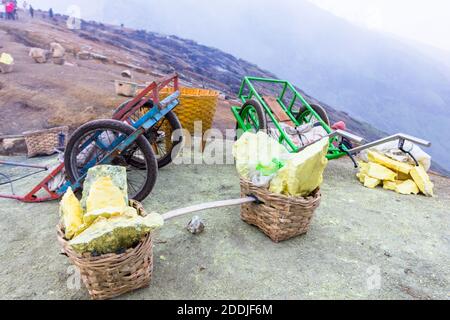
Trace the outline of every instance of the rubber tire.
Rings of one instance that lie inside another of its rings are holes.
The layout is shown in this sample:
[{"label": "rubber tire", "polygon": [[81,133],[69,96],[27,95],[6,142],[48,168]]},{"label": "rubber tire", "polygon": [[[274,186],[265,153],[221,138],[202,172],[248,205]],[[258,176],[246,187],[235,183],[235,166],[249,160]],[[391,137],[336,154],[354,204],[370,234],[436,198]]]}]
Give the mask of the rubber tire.
[{"label": "rubber tire", "polygon": [[[310,105],[322,119],[330,128],[331,124],[331,123],[326,111],[325,110],[322,106],[314,104],[310,104]],[[300,115],[307,111],[307,107],[303,107],[299,109],[298,117],[300,117]]]},{"label": "rubber tire", "polygon": [[[265,111],[261,105],[257,101],[253,100],[248,100],[250,101],[245,102],[242,107],[240,113],[241,117],[243,113],[246,108],[246,107],[251,106],[256,110],[258,118],[259,124],[259,130],[257,131],[267,131],[268,127],[267,124],[267,120]],[[236,132],[236,140],[238,139],[237,134]],[[238,124],[237,126],[236,125],[238,131]]]},{"label": "rubber tire", "polygon": [[[114,120],[97,120],[88,123],[82,126],[75,131],[71,137],[68,143],[64,157],[66,173],[69,179],[74,184],[77,180],[78,173],[75,174],[74,168],[71,165],[71,155],[76,144],[86,133],[102,128],[119,131],[125,134],[130,135],[136,132],[134,128],[122,122]],[[142,151],[147,160],[148,172],[146,182],[136,195],[130,195],[130,198],[138,201],[142,201],[150,195],[155,186],[158,174],[158,168],[156,159],[152,148],[149,142],[144,136],[140,136],[136,141],[136,143]]]},{"label": "rubber tire", "polygon": [[[174,158],[172,155],[174,154],[173,151],[176,147],[179,150],[176,150],[175,157],[178,156],[179,152],[180,152],[183,140],[183,135],[178,141],[174,142],[171,151],[163,157],[157,160],[158,164],[158,168],[161,169],[167,166],[173,162]],[[182,130],[182,126],[181,123],[176,115],[172,110],[164,117],[166,117],[173,131]],[[113,117],[118,113],[132,100],[130,99],[121,104],[113,113]],[[154,103],[150,101],[144,105],[145,107],[152,108]]]}]

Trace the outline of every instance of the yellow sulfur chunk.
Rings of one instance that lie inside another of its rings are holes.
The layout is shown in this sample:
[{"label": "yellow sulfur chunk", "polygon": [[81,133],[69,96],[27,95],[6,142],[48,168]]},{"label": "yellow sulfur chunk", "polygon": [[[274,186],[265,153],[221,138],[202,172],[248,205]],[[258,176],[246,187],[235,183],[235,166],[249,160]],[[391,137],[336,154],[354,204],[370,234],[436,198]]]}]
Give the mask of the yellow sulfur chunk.
[{"label": "yellow sulfur chunk", "polygon": [[398,172],[398,180],[401,181],[411,180],[412,178],[410,174],[405,174],[401,172]]},{"label": "yellow sulfur chunk", "polygon": [[434,186],[425,170],[422,166],[418,166],[420,167],[414,167],[411,171],[410,173],[414,181],[417,185],[420,190],[424,195],[432,197],[434,196]]},{"label": "yellow sulfur chunk", "polygon": [[364,184],[366,178],[368,173],[369,164],[364,162],[360,162],[358,165],[359,165],[359,169],[360,169],[359,173],[356,174],[357,177],[362,184]]},{"label": "yellow sulfur chunk", "polygon": [[83,218],[84,224],[84,225],[89,226],[93,224],[100,217],[108,219],[110,218],[119,216],[124,215],[133,216],[137,216],[137,210],[131,207],[105,207],[107,208],[100,209],[86,213]]},{"label": "yellow sulfur chunk", "polygon": [[12,56],[11,55],[6,53],[2,53],[0,56],[0,63],[2,63],[8,65],[9,65],[13,64],[14,60]]},{"label": "yellow sulfur chunk", "polygon": [[396,191],[397,188],[399,184],[401,184],[405,181],[394,181],[396,182],[390,181],[384,181],[383,183],[383,187],[385,190]]},{"label": "yellow sulfur chunk", "polygon": [[324,171],[328,163],[326,156],[328,152],[329,144],[329,140],[325,138],[306,148],[287,162],[286,166],[279,170],[270,185],[270,191],[274,193],[296,196],[308,196],[322,184]]},{"label": "yellow sulfur chunk", "polygon": [[122,249],[128,249],[134,244],[140,241],[142,237],[163,226],[164,222],[162,216],[156,213],[152,213],[144,217],[138,215],[134,216],[123,216],[113,217],[109,219],[104,218],[100,218],[91,226],[72,240],[71,239],[70,244],[75,251],[80,254],[89,253],[106,254],[113,253]]},{"label": "yellow sulfur chunk", "polygon": [[364,182],[364,186],[367,188],[373,189],[380,185],[381,181],[381,180],[367,176],[366,175]]},{"label": "yellow sulfur chunk", "polygon": [[392,170],[396,172],[402,173],[408,176],[410,172],[413,168],[413,166],[407,163],[400,162],[392,159],[378,152],[374,151],[369,151],[368,154],[368,158],[370,162],[376,163]]},{"label": "yellow sulfur chunk", "polygon": [[63,225],[65,229],[65,235],[68,240],[72,239],[83,222],[83,212],[80,201],[76,197],[71,188],[70,187],[63,197],[60,204],[60,213]]},{"label": "yellow sulfur chunk", "polygon": [[[111,179],[113,183],[116,187],[120,189],[123,198],[125,203],[128,204],[128,196],[127,175],[126,168],[121,166],[100,165],[89,169],[88,173],[83,186],[83,196],[81,202],[83,209],[88,212],[96,209],[92,209],[87,208],[87,200],[92,190],[91,190],[94,183],[101,178],[107,178]],[[111,206],[110,204],[105,206]]]},{"label": "yellow sulfur chunk", "polygon": [[391,170],[383,166],[376,163],[369,163],[368,171],[367,175],[372,178],[374,178],[383,181],[396,181],[397,177],[397,174]]},{"label": "yellow sulfur chunk", "polygon": [[113,182],[112,178],[105,176],[98,179],[92,184],[89,195],[86,202],[87,213],[96,212],[94,211],[109,209],[107,210],[111,211],[123,212],[128,205],[125,201],[123,193]]},{"label": "yellow sulfur chunk", "polygon": [[416,195],[419,193],[419,189],[416,184],[413,180],[407,180],[398,185],[395,191],[400,194],[407,195],[413,194]]}]

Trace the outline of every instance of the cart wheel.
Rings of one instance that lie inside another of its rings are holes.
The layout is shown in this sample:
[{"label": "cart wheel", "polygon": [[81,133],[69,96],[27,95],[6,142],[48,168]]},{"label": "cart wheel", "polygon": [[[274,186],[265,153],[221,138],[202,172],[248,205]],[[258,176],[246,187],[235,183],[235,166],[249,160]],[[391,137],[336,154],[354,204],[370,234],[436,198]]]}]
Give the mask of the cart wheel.
[{"label": "cart wheel", "polygon": [[[303,107],[299,110],[297,119],[301,124],[310,123],[314,124],[319,122],[306,107]],[[319,105],[311,104],[312,109],[316,112],[327,125],[330,126],[330,121],[328,116],[327,113],[324,108]]]},{"label": "cart wheel", "polygon": [[[267,131],[267,121],[265,112],[263,108],[257,101],[253,100],[248,100],[242,107],[240,112],[240,116],[244,122],[245,127],[239,129],[243,129],[245,133],[246,132],[251,132],[256,133],[263,130]],[[237,132],[237,138],[240,138],[239,132]]]},{"label": "cart wheel", "polygon": [[[66,172],[71,182],[74,183],[84,176],[89,168],[101,163],[104,158],[114,149],[113,145],[117,145],[125,140],[135,132],[134,128],[122,122],[113,120],[98,120],[87,123],[74,132],[66,148],[65,157]],[[158,171],[157,162],[151,146],[147,139],[142,136],[124,150],[121,154],[116,156],[109,164],[114,165],[123,166],[127,168],[129,198],[142,202],[151,192],[155,185]],[[133,161],[138,161],[144,165],[138,168],[129,164]]]},{"label": "cart wheel", "polygon": [[[145,134],[153,149],[160,169],[172,163],[173,161],[178,155],[182,147],[183,135],[181,134],[182,126],[178,118],[175,113],[171,111]],[[149,111],[153,108],[153,102],[150,100],[145,104],[128,119],[134,122],[138,120]],[[114,113],[113,117],[123,109],[132,100],[128,100],[119,106]],[[133,160],[130,164],[139,168],[143,164],[138,161]],[[177,131],[181,133],[175,137],[172,134]]]}]

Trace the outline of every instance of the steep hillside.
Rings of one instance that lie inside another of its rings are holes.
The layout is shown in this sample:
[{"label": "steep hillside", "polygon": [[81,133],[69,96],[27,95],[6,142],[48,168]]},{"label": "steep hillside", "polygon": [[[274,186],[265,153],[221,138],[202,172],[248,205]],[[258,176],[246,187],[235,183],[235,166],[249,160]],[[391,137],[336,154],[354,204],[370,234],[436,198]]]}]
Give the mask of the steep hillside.
[{"label": "steep hillside", "polygon": [[[144,83],[158,76],[176,71],[180,74],[184,85],[217,89],[224,93],[231,99],[235,98],[242,79],[246,75],[266,77],[276,77],[252,64],[234,57],[219,50],[200,45],[192,41],[140,30],[135,30],[92,22],[83,22],[81,30],[71,31],[65,26],[66,17],[58,16],[54,20],[42,19],[40,11],[35,19],[29,19],[22,13],[20,22],[0,21],[0,44],[3,51],[12,53],[16,60],[16,72],[0,76],[0,104],[5,120],[0,123],[0,133],[4,135],[19,134],[24,131],[69,124],[73,129],[89,120],[100,117],[109,117],[112,110],[125,99],[114,95],[113,80],[120,78],[120,72],[126,67],[132,69],[136,81]],[[28,55],[29,47],[47,48],[52,40],[61,43],[67,50],[67,64],[61,67],[52,63],[36,64]],[[344,113],[338,112],[329,106],[325,106],[334,120],[345,120],[349,125],[350,129],[371,139],[379,137],[380,132],[367,124],[356,120]],[[216,124],[220,129],[234,128],[234,122],[228,109],[231,101],[221,101],[217,115]],[[76,59],[76,54],[84,50],[95,53],[99,58],[85,61]]]}]

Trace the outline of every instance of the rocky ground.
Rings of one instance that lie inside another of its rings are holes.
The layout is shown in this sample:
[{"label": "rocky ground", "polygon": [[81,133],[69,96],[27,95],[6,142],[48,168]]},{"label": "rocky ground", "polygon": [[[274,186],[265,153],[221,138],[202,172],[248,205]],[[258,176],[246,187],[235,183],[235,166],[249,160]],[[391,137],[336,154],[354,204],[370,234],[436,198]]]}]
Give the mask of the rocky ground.
[{"label": "rocky ground", "polygon": [[[437,197],[403,196],[380,189],[372,190],[363,188],[355,177],[355,172],[350,162],[344,159],[331,162],[325,174],[322,205],[317,212],[310,231],[307,235],[279,244],[273,243],[255,228],[247,225],[240,220],[238,207],[206,211],[200,215],[206,220],[207,230],[199,236],[190,235],[185,228],[191,216],[182,217],[169,222],[156,235],[154,258],[155,270],[151,287],[124,296],[119,299],[373,299],[450,299],[450,250],[449,223],[450,187],[448,179],[437,176],[431,177],[436,185]],[[8,200],[0,200],[0,297],[16,299],[89,299],[86,289],[73,287],[70,264],[66,258],[60,255],[55,233],[55,226],[58,221],[58,203],[26,204]],[[239,197],[239,180],[232,165],[172,165],[161,171],[156,189],[144,203],[146,209],[163,213],[172,209],[205,202]],[[16,192],[21,193],[29,189],[36,177],[16,184]],[[16,176],[24,172],[2,167],[1,171]],[[32,163],[48,163],[52,158],[32,159]],[[0,192],[9,192],[8,187],[2,186]]]}]

